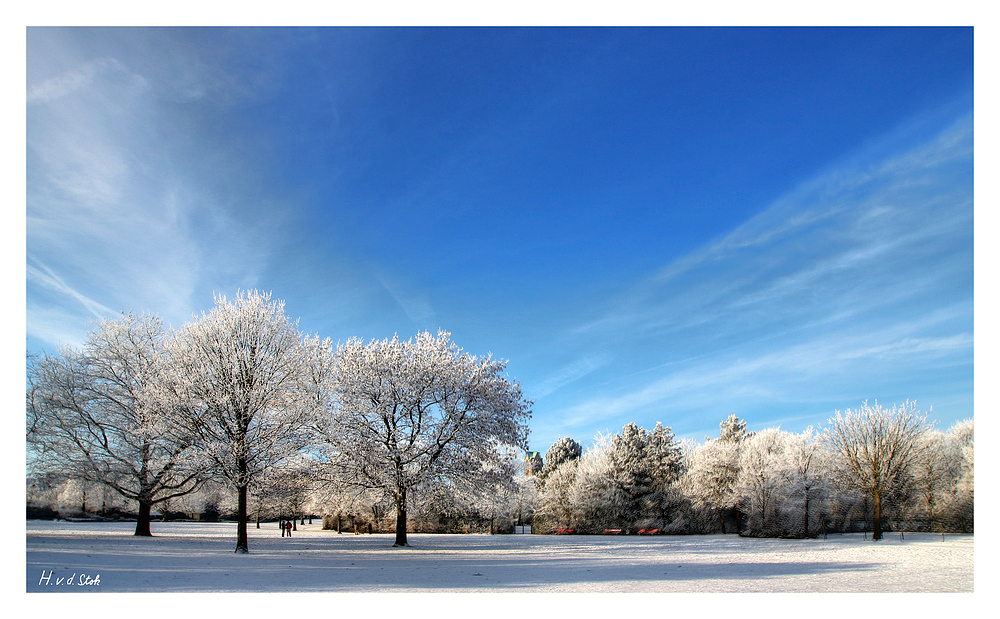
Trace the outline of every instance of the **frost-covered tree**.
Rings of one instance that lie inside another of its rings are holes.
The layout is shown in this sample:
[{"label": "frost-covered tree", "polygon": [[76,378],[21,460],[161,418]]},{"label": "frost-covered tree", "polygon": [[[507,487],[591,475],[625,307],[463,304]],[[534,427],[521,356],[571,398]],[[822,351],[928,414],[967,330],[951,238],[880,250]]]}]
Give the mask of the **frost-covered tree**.
[{"label": "frost-covered tree", "polygon": [[472,484],[463,484],[455,486],[461,503],[467,505],[470,511],[488,520],[490,535],[498,530],[509,531],[511,523],[517,518],[524,488],[518,481],[525,479],[523,475],[518,475],[518,462],[513,456],[499,461],[494,466],[502,467],[503,470],[493,471],[489,478],[491,482]]},{"label": "frost-covered tree", "polygon": [[748,437],[745,421],[739,418],[733,413],[727,419],[720,423],[720,433],[719,440],[737,443]]},{"label": "frost-covered tree", "polygon": [[953,526],[959,530],[972,532],[974,519],[974,424],[972,419],[966,419],[955,424],[948,432],[949,437],[960,449],[962,455],[960,473],[951,507]]},{"label": "frost-covered tree", "polygon": [[532,476],[519,476],[515,478],[518,488],[515,496],[516,522],[517,525],[533,524],[534,520],[534,514],[538,508],[539,498],[538,488],[536,477]]},{"label": "frost-covered tree", "polygon": [[949,437],[955,444],[959,446],[962,452],[962,466],[960,484],[966,488],[968,492],[972,493],[974,484],[974,423],[972,419],[966,419],[955,424],[949,429],[948,433]]},{"label": "frost-covered tree", "polygon": [[506,363],[463,353],[450,339],[450,334],[441,331],[436,337],[424,332],[405,342],[396,337],[366,344],[355,338],[338,347],[333,391],[335,400],[332,419],[325,434],[330,450],[330,462],[341,483],[382,491],[392,498],[396,508],[396,546],[407,546],[407,509],[418,486],[429,483],[493,484],[510,470],[497,464],[512,457],[511,446],[526,450],[530,402],[523,398],[520,385],[505,376]]},{"label": "frost-covered tree", "polygon": [[685,482],[690,496],[695,504],[713,509],[717,514],[722,531],[725,532],[725,512],[734,510],[738,507],[739,497],[737,486],[740,472],[739,461],[742,445],[747,434],[745,422],[732,415],[720,424],[720,436],[714,440],[706,438],[706,442],[694,450],[688,457],[689,464]]},{"label": "frost-covered tree", "polygon": [[625,477],[617,473],[612,457],[612,436],[599,436],[594,443],[580,458],[564,462],[557,471],[573,463],[574,474],[568,493],[568,505],[575,528],[587,531],[598,532],[606,528],[627,528],[632,516],[630,501],[630,497],[625,491]]},{"label": "frost-covered tree", "polygon": [[612,437],[607,451],[610,469],[607,484],[614,499],[615,528],[628,527],[644,516],[645,501],[653,490],[652,468],[648,453],[649,432],[633,423],[623,426],[622,432]]},{"label": "frost-covered tree", "polygon": [[618,497],[619,503],[616,507],[617,521],[613,523],[614,528],[639,528],[640,521],[654,522],[665,518],[664,508],[668,505],[668,488],[680,475],[680,449],[670,429],[658,422],[653,431],[648,431],[634,423],[625,424],[620,434],[612,436],[606,450],[609,463],[608,479],[603,483],[611,494]]},{"label": "frost-covered tree", "polygon": [[801,512],[801,536],[809,537],[817,509],[817,504],[821,505],[830,490],[829,469],[829,458],[823,443],[823,438],[810,427],[800,434],[788,435],[785,450],[786,459],[785,468],[787,479],[784,501],[791,507],[797,504],[802,506],[796,510]]},{"label": "frost-covered tree", "polygon": [[647,445],[646,452],[649,463],[651,481],[654,489],[664,489],[678,480],[683,470],[682,465],[682,449],[670,427],[658,422],[652,431],[647,437]]},{"label": "frost-covered tree", "polygon": [[306,515],[305,510],[310,501],[315,478],[314,474],[315,462],[308,454],[300,453],[292,456],[283,464],[263,472],[250,486],[248,492],[248,511],[254,514],[258,529],[262,517],[296,518],[300,520]]},{"label": "frost-covered tree", "polygon": [[308,431],[315,426],[316,399],[312,392],[316,388],[309,375],[310,352],[296,325],[284,315],[284,302],[271,300],[271,294],[249,291],[240,293],[232,302],[219,294],[213,309],[179,331],[171,349],[172,362],[169,367],[167,397],[179,403],[185,427],[197,438],[197,445],[219,475],[230,483],[237,493],[237,553],[247,553],[248,491],[254,480],[298,451],[308,441]]},{"label": "frost-covered tree", "polygon": [[582,445],[573,439],[568,437],[560,437],[549,449],[546,453],[543,469],[541,475],[543,478],[562,464],[568,461],[577,459],[581,457],[583,450]]},{"label": "frost-covered tree", "polygon": [[580,458],[568,460],[546,474],[544,485],[539,488],[539,504],[537,513],[548,522],[553,523],[557,526],[549,528],[572,528],[574,521],[574,512],[578,511],[576,507],[579,501],[579,495],[575,496],[579,491],[579,486],[575,485]]},{"label": "frost-covered tree", "polygon": [[135,536],[150,536],[150,514],[154,505],[195,491],[205,478],[204,469],[194,456],[194,435],[180,427],[173,402],[158,400],[154,395],[163,369],[175,361],[164,352],[169,337],[160,319],[150,315],[123,314],[121,318],[101,321],[89,333],[81,350],[67,349],[59,355],[42,357],[28,366],[28,443],[36,465],[80,477],[84,481],[100,483],[139,505]]},{"label": "frost-covered tree", "polygon": [[962,458],[961,446],[952,440],[946,433],[930,429],[921,434],[917,443],[911,469],[920,507],[930,522],[932,530],[943,530],[944,526],[942,521],[943,511],[954,496],[957,485],[961,476]]},{"label": "frost-covered tree", "polygon": [[760,535],[772,535],[779,532],[779,524],[776,517],[781,494],[788,481],[787,460],[787,434],[782,432],[777,428],[769,428],[754,434],[744,440],[740,451],[737,490],[741,497],[740,508],[747,516],[746,527],[751,534]]},{"label": "frost-covered tree", "polygon": [[837,470],[841,479],[850,487],[866,494],[872,500],[873,520],[873,540],[880,540],[883,536],[882,517],[885,500],[908,472],[907,468],[913,466],[919,439],[926,426],[926,416],[915,408],[915,404],[909,401],[889,409],[881,407],[877,402],[872,406],[865,401],[859,410],[837,411],[827,431],[826,440],[837,457]]}]

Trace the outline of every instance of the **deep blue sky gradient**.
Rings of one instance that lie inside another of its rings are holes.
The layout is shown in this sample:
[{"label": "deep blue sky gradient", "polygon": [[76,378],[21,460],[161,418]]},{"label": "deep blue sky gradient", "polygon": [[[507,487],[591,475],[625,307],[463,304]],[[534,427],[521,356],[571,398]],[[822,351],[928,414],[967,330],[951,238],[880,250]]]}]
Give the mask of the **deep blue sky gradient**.
[{"label": "deep blue sky gradient", "polygon": [[971,28],[606,28],[28,29],[27,43],[27,348],[47,351],[82,341],[90,319],[123,311],[153,311],[176,327],[212,305],[212,295],[249,287],[272,291],[303,329],[343,342],[446,329],[467,352],[500,356],[534,402],[532,447],[544,451],[561,435],[586,443],[631,421],[651,428],[659,419],[683,437],[701,440],[732,412],[756,429],[777,425],[796,432],[868,399],[890,404],[912,398],[942,426],[973,415],[973,37]]}]

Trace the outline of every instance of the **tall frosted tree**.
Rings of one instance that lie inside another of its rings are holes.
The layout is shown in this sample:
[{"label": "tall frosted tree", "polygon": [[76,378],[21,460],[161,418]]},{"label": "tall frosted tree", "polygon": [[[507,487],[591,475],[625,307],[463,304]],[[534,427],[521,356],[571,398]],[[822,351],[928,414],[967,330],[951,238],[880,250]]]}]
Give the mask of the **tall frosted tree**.
[{"label": "tall frosted tree", "polygon": [[647,456],[651,471],[650,475],[654,489],[662,491],[678,480],[682,472],[682,452],[681,447],[670,427],[658,422],[653,430],[647,437]]},{"label": "tall frosted tree", "polygon": [[740,507],[747,516],[747,527],[750,533],[758,535],[771,535],[779,532],[779,525],[776,521],[776,510],[788,478],[786,453],[788,435],[775,428],[770,428],[753,434],[744,441],[739,458],[739,473],[737,483],[737,489],[741,497]]},{"label": "tall frosted tree", "polygon": [[572,528],[575,517],[580,510],[581,500],[581,484],[577,482],[577,471],[582,459],[577,458],[565,461],[546,475],[544,485],[539,490],[539,500],[538,513],[547,520],[555,524],[557,528]]},{"label": "tall frosted tree", "polygon": [[960,448],[962,455],[962,465],[960,481],[960,486],[970,493],[973,493],[974,479],[974,420],[966,419],[954,424],[948,431],[949,438]]},{"label": "tall frosted tree", "polygon": [[564,528],[571,528],[575,511],[579,511],[580,493],[577,477],[577,470],[583,451],[582,445],[570,437],[560,437],[549,449],[546,453],[542,470],[538,477],[539,513],[543,518]]},{"label": "tall frosted tree", "polygon": [[632,423],[626,424],[620,433],[611,438],[608,453],[611,465],[611,485],[616,486],[621,497],[620,520],[616,525],[628,527],[644,519],[655,521],[663,516],[662,507],[667,497],[667,489],[679,477],[681,456],[679,447],[670,429],[658,421],[653,431],[649,431]]},{"label": "tall frosted tree", "polygon": [[801,536],[810,536],[811,525],[815,519],[814,515],[818,512],[817,505],[822,506],[822,502],[830,491],[829,468],[829,458],[821,437],[811,427],[799,434],[787,436],[785,469],[788,477],[785,492],[785,500],[791,504],[801,499]]},{"label": "tall frosted tree", "polygon": [[953,502],[953,508],[955,523],[961,530],[972,531],[974,520],[974,420],[966,419],[955,424],[948,432],[948,436],[959,448],[962,454],[960,471]]},{"label": "tall frosted tree", "polygon": [[827,431],[826,439],[832,451],[836,454],[839,476],[849,486],[867,495],[872,500],[873,518],[873,540],[881,540],[883,536],[882,518],[884,503],[895,486],[909,473],[908,468],[914,465],[920,437],[926,426],[926,416],[915,408],[915,404],[909,401],[887,410],[876,402],[870,406],[866,400],[858,410],[837,411]]},{"label": "tall frosted tree", "polygon": [[929,429],[922,433],[917,443],[912,467],[912,472],[918,500],[930,521],[933,530],[941,530],[943,510],[955,493],[956,486],[961,475],[962,459],[961,447],[943,432]]},{"label": "tall frosted tree", "polygon": [[542,473],[542,477],[544,477],[567,461],[575,460],[581,457],[583,450],[582,445],[573,439],[568,437],[561,437],[552,445],[546,453]]},{"label": "tall frosted tree", "polygon": [[714,440],[706,438],[706,442],[694,450],[689,456],[689,466],[685,480],[690,495],[695,504],[712,508],[717,514],[722,531],[725,532],[725,512],[737,509],[739,502],[739,495],[737,489],[740,471],[740,453],[747,435],[745,422],[731,414],[727,419],[720,423],[720,436]]},{"label": "tall frosted tree", "polygon": [[746,425],[745,421],[739,418],[735,414],[731,414],[727,419],[720,423],[720,432],[719,441],[738,443],[749,436],[746,429]]},{"label": "tall frosted tree", "polygon": [[424,483],[494,485],[506,482],[514,468],[504,464],[515,455],[514,447],[526,451],[531,402],[524,399],[519,384],[505,376],[506,362],[464,354],[450,339],[450,333],[440,332],[435,336],[425,332],[406,342],[397,337],[365,344],[355,338],[338,347],[333,384],[334,409],[325,435],[330,449],[330,462],[341,483],[380,491],[391,497],[396,507],[395,546],[407,546],[407,511],[413,493]]},{"label": "tall frosted tree", "polygon": [[620,486],[624,499],[622,507],[624,518],[632,522],[640,517],[644,499],[652,490],[652,472],[647,453],[649,432],[631,422],[623,427],[621,433],[612,436],[609,453],[616,479],[615,483]]},{"label": "tall frosted tree", "polygon": [[252,482],[299,450],[308,440],[308,432],[314,425],[318,399],[313,393],[318,387],[311,378],[309,364],[314,359],[296,325],[284,314],[284,302],[272,300],[269,293],[246,290],[230,301],[220,294],[213,309],[179,331],[172,346],[167,397],[180,404],[186,429],[196,437],[199,448],[215,469],[237,491],[237,553],[248,553],[247,524],[248,490]]},{"label": "tall frosted tree", "polygon": [[174,361],[165,354],[168,336],[160,319],[150,315],[123,314],[121,318],[101,321],[89,333],[81,350],[67,349],[60,354],[36,359],[28,367],[28,444],[37,465],[76,476],[83,480],[100,483],[139,505],[135,536],[151,536],[150,519],[152,507],[196,490],[206,477],[195,453],[192,434],[179,426],[173,403],[153,397],[163,368]]}]

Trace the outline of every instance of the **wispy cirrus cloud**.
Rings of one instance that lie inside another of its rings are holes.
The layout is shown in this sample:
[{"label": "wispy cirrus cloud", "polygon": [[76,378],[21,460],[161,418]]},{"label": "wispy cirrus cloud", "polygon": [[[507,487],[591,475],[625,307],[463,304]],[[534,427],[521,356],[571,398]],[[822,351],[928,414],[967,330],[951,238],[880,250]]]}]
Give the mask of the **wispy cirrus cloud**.
[{"label": "wispy cirrus cloud", "polygon": [[[570,431],[597,426],[615,432],[626,420],[643,419],[649,426],[659,420],[674,425],[675,429],[699,437],[698,433],[714,427],[731,412],[755,416],[756,424],[773,425],[778,423],[791,407],[810,411],[803,417],[816,423],[816,411],[810,410],[814,404],[823,409],[829,401],[852,405],[865,399],[892,395],[879,390],[878,381],[863,377],[864,373],[923,372],[928,363],[941,367],[966,364],[973,345],[972,332],[941,336],[915,335],[934,324],[907,324],[880,334],[864,333],[849,337],[842,334],[814,338],[796,345],[708,354],[702,359],[667,365],[645,373],[649,380],[622,381],[623,389],[589,398],[554,413],[550,423]],[[763,407],[769,416],[761,416],[759,410]]]},{"label": "wispy cirrus cloud", "polygon": [[560,368],[553,374],[549,376],[539,384],[532,387],[531,392],[533,397],[537,399],[543,398],[578,380],[582,379],[603,367],[608,363],[608,357],[594,354],[574,361]]},{"label": "wispy cirrus cloud", "polygon": [[[29,33],[29,68],[27,92],[27,248],[29,256],[27,287],[29,305],[34,307],[28,326],[29,336],[55,346],[54,334],[66,335],[65,316],[78,315],[77,340],[88,327],[87,316],[111,312],[152,310],[177,326],[211,301],[211,291],[252,286],[270,251],[263,229],[277,236],[282,229],[267,214],[264,200],[245,179],[249,163],[201,134],[190,124],[219,106],[203,93],[218,92],[219,71],[205,72],[186,40],[131,39],[128,29],[109,31],[32,29]],[[95,36],[130,49],[127,60],[108,53],[90,58],[88,45]],[[45,326],[46,317],[60,317],[60,328]],[[156,44],[166,44],[173,52],[169,55],[157,54]],[[237,186],[237,191],[219,191],[226,184]]]},{"label": "wispy cirrus cloud", "polygon": [[88,88],[99,78],[107,78],[119,82],[119,86],[131,90],[144,90],[148,84],[145,78],[128,70],[126,66],[114,58],[104,57],[88,61],[79,66],[35,84],[29,84],[27,91],[27,104],[48,103]]},{"label": "wispy cirrus cloud", "polygon": [[28,258],[27,271],[28,282],[44,286],[61,294],[72,298],[79,302],[89,313],[98,318],[112,314],[113,310],[98,302],[82,294],[73,288],[41,262],[29,254]]},{"label": "wispy cirrus cloud", "polygon": [[578,347],[582,359],[594,341],[617,354],[610,376],[554,415],[563,427],[583,429],[606,423],[611,431],[626,421],[662,416],[695,420],[709,416],[709,429],[732,411],[756,416],[758,422],[794,416],[788,407],[846,403],[890,392],[903,374],[965,372],[971,382],[972,348],[972,248],[971,117],[965,116],[922,142],[884,151],[881,159],[866,151],[801,186],[722,238],[679,259],[634,286],[626,295],[607,303],[604,316],[569,330],[562,341]]}]

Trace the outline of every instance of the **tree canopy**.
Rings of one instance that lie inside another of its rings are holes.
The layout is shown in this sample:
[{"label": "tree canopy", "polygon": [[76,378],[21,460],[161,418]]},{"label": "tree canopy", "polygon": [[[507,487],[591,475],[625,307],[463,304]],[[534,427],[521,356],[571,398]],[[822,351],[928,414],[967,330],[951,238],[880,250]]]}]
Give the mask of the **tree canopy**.
[{"label": "tree canopy", "polygon": [[397,513],[395,545],[407,545],[406,516],[410,493],[429,480],[458,487],[464,484],[490,484],[510,480],[515,449],[526,450],[531,402],[523,398],[520,385],[505,376],[506,363],[488,357],[481,359],[461,351],[444,331],[435,336],[425,332],[406,342],[396,337],[366,344],[355,338],[337,348],[334,376],[332,419],[325,434],[330,453],[330,464],[341,483],[380,490],[392,497]]}]

